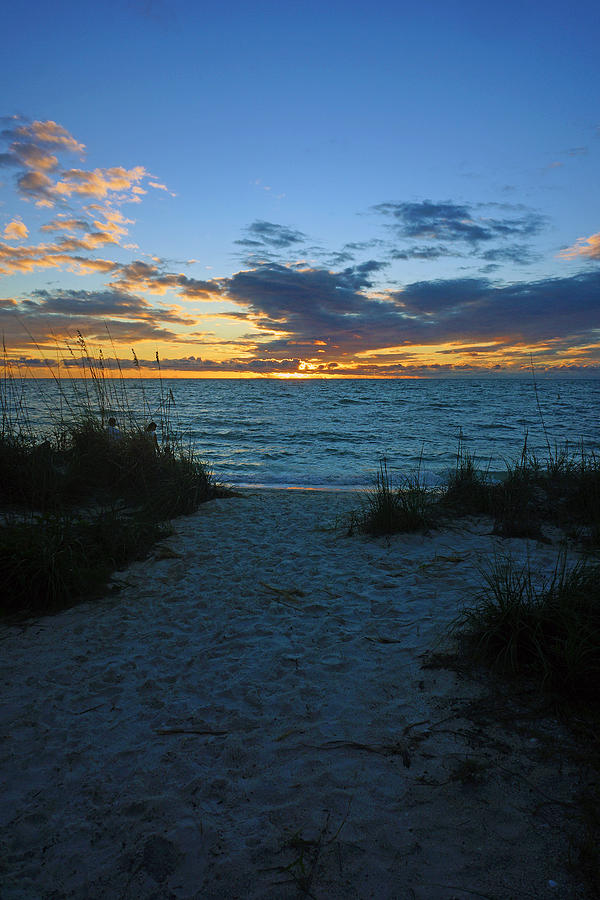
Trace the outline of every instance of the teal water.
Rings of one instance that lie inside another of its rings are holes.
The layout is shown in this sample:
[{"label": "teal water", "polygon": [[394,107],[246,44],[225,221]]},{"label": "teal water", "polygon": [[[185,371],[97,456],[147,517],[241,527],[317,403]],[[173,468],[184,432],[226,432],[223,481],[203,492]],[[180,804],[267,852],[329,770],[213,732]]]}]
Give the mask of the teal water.
[{"label": "teal water", "polygon": [[[129,404],[145,418],[161,419],[161,402],[172,392],[171,414],[180,430],[190,437],[219,480],[236,485],[323,487],[370,487],[382,456],[396,477],[413,473],[419,465],[429,483],[436,484],[455,463],[459,439],[490,473],[499,473],[519,457],[526,433],[529,447],[541,457],[548,456],[547,446],[584,443],[586,449],[600,452],[600,379],[541,379],[536,388],[531,377],[522,379],[340,380],[297,381],[261,380],[175,380],[126,382]],[[41,434],[50,436],[53,419],[67,417],[77,401],[61,399],[53,381],[24,382],[21,399],[28,418]],[[118,418],[126,415],[121,401],[109,399]]]}]

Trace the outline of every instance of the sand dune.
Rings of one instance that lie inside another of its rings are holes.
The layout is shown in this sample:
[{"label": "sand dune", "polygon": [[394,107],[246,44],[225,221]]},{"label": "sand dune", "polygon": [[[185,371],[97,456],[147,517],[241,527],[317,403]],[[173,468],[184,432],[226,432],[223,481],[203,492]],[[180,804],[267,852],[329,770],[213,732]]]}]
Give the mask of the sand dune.
[{"label": "sand dune", "polygon": [[175,521],[175,534],[157,548],[153,558],[119,573],[123,591],[18,629],[2,626],[2,773],[0,878],[3,898],[282,898],[286,897],[425,899],[585,897],[567,866],[570,802],[577,793],[582,775],[559,749],[566,737],[554,721],[500,723],[500,707],[487,697],[485,685],[443,669],[423,668],[424,654],[448,647],[447,626],[481,581],[477,568],[498,545],[544,569],[554,565],[556,546],[494,539],[486,522],[469,519],[439,532],[375,540],[347,535],[340,519],[357,501],[350,493],[258,491],[205,504],[195,515]]}]

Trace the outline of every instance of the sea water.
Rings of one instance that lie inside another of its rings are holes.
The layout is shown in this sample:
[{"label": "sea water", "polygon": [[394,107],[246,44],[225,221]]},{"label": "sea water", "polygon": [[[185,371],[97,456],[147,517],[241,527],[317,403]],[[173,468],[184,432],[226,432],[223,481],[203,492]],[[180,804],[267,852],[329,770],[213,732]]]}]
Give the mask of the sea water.
[{"label": "sea water", "polygon": [[[600,379],[535,379],[530,377],[402,380],[326,380],[230,379],[125,380],[129,402],[146,419],[163,420],[167,409],[178,430],[193,444],[219,481],[233,485],[259,485],[275,487],[352,488],[372,486],[382,458],[397,481],[418,471],[429,484],[439,483],[456,462],[459,443],[490,475],[498,475],[519,458],[525,439],[528,447],[542,459],[567,443],[574,452],[582,443],[587,451],[600,452]],[[42,435],[50,436],[51,423],[74,407],[51,380],[23,383],[21,399],[28,417]],[[108,414],[122,415],[123,407],[116,403]],[[63,394],[69,394],[69,383],[62,387]]]}]

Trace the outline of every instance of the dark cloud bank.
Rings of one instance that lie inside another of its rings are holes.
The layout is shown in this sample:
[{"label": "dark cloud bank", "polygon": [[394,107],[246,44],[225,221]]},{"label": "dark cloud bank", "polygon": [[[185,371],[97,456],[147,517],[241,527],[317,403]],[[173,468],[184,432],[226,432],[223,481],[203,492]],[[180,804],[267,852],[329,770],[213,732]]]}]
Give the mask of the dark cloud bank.
[{"label": "dark cloud bank", "polygon": [[[177,288],[183,295],[211,293],[233,302],[235,309],[218,315],[246,322],[256,330],[235,343],[246,352],[239,358],[220,363],[195,357],[168,361],[170,366],[181,371],[261,372],[297,371],[304,358],[320,365],[320,371],[362,374],[406,374],[415,364],[411,349],[415,345],[457,344],[457,351],[467,345],[473,357],[496,352],[505,358],[515,346],[551,345],[555,352],[579,346],[578,356],[586,356],[585,342],[597,344],[600,338],[600,269],[571,276],[498,286],[485,277],[461,278],[415,282],[399,290],[368,296],[384,263],[372,260],[337,271],[268,262],[217,281],[191,285],[185,278],[133,265],[118,277],[118,284],[131,288],[136,274],[144,284],[153,279],[161,286]],[[108,328],[116,341],[154,340],[175,343],[213,343],[197,332],[175,333],[172,326],[197,326],[197,319],[167,305],[153,305],[122,286],[100,291],[37,291],[27,300],[5,302],[0,308],[0,327],[9,332],[16,311],[27,328],[46,338],[78,329],[86,336],[105,341]],[[449,361],[440,367],[425,367],[426,372],[467,371],[472,367],[454,368]],[[378,352],[378,359],[355,368],[358,354]],[[384,351],[393,349],[394,360],[386,364]]]}]

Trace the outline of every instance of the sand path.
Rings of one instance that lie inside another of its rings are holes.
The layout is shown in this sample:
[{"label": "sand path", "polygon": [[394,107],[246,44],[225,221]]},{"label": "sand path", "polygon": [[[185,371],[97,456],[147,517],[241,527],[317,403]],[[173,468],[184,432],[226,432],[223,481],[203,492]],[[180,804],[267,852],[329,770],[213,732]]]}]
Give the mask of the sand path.
[{"label": "sand path", "polygon": [[[453,530],[376,540],[347,535],[339,520],[357,501],[346,493],[259,491],[206,504],[195,515],[175,521],[176,533],[156,549],[155,557],[119,573],[125,589],[97,603],[87,603],[24,628],[0,628],[2,663],[0,872],[1,898],[286,898],[290,897],[455,900],[586,896],[567,869],[566,806],[580,786],[576,768],[555,751],[561,730],[553,722],[515,729],[494,725],[494,711],[475,722],[464,715],[464,703],[482,695],[482,687],[445,670],[422,668],[423,654],[443,644],[447,624],[481,581],[477,568],[497,544],[486,524],[470,520]],[[553,565],[556,547],[505,541],[500,545],[545,567]]]}]

